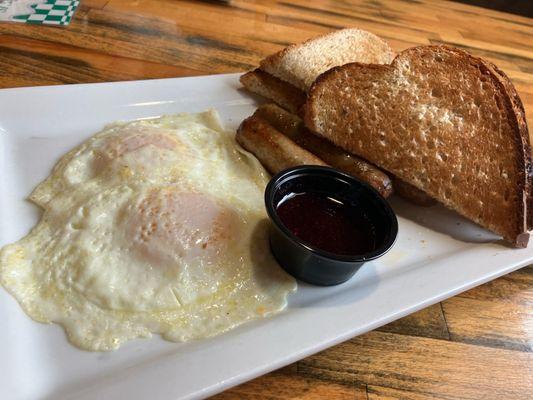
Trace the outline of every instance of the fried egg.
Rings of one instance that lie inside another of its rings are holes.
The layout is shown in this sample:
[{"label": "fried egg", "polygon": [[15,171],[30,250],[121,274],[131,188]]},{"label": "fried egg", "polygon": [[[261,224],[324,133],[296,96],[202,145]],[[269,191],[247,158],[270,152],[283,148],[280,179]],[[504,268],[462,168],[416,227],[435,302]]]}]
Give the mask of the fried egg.
[{"label": "fried egg", "polygon": [[169,341],[183,341],[208,337],[228,330],[249,320],[274,314],[286,307],[288,294],[296,288],[296,282],[278,266],[269,251],[267,222],[263,204],[263,192],[269,177],[257,160],[237,145],[232,134],[223,130],[214,111],[195,114],[184,114],[111,125],[62,157],[48,178],[35,188],[29,199],[44,210],[41,220],[26,237],[0,250],[0,281],[35,321],[61,324],[74,345],[85,350],[104,351],[116,349],[127,340],[159,334]]}]

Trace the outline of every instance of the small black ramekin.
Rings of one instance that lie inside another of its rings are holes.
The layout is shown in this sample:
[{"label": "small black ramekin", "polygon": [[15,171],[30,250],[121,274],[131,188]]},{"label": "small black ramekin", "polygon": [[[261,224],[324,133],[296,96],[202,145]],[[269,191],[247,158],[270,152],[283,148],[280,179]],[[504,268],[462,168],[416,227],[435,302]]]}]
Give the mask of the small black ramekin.
[{"label": "small black ramekin", "polygon": [[[342,283],[350,279],[365,262],[379,258],[387,252],[393,245],[396,239],[398,228],[397,218],[387,201],[374,189],[369,185],[347,174],[332,168],[317,166],[299,166],[282,171],[274,176],[267,186],[265,193],[265,203],[267,212],[273,223],[270,235],[270,247],[279,264],[289,273],[298,279],[315,285],[328,286]],[[375,227],[376,247],[373,251],[363,254],[343,255],[331,253],[312,246],[304,242],[292,233],[281,221],[276,210],[279,203],[288,193],[305,193],[325,194],[357,207],[363,207],[365,213]]]}]

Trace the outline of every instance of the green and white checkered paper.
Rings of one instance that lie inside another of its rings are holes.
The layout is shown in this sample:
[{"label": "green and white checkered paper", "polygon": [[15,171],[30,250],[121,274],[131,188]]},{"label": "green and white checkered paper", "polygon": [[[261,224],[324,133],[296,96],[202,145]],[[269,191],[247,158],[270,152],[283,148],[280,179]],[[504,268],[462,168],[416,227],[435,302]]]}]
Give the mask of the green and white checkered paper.
[{"label": "green and white checkered paper", "polygon": [[0,0],[0,20],[33,24],[58,25],[68,25],[70,22],[79,4],[79,0]]}]

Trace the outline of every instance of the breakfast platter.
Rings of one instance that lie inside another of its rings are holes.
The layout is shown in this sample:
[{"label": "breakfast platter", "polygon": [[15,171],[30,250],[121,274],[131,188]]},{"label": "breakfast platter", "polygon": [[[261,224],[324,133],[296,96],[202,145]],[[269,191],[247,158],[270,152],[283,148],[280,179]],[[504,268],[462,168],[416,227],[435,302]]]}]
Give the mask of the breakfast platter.
[{"label": "breakfast platter", "polygon": [[[26,399],[35,398],[65,399],[69,398],[192,399],[206,397],[382,325],[529,264],[533,261],[533,247],[514,249],[499,237],[440,205],[421,207],[394,195],[388,200],[397,217],[398,232],[394,246],[383,257],[364,263],[352,278],[340,285],[325,287],[298,281],[296,290],[291,292],[288,284],[287,307],[279,313],[240,324],[233,329],[217,335],[216,327],[210,327],[212,335],[200,335],[186,342],[167,341],[156,334],[121,342],[120,348],[106,352],[81,350],[59,325],[38,323],[25,314],[16,299],[5,290],[0,290],[0,313],[5,327],[0,334],[0,398]],[[120,121],[136,121],[142,125],[162,116],[217,110],[221,123],[220,134],[235,132],[243,120],[253,114],[261,100],[242,90],[238,74],[188,78],[31,88],[5,89],[0,91],[3,114],[0,118],[0,179],[3,189],[0,194],[0,247],[19,241],[39,222],[43,212],[27,199],[37,185],[51,176],[53,167],[66,154],[111,124]],[[138,301],[144,294],[143,279],[138,279],[139,290],[122,291],[121,304]],[[228,154],[214,139],[198,148],[210,150],[210,154]],[[108,224],[113,203],[102,200],[102,224]],[[251,194],[249,207],[263,207],[263,197]],[[211,176],[204,182],[198,182],[202,190],[213,190],[215,178]],[[222,197],[234,195],[220,184]],[[58,216],[67,208],[66,202],[58,210]],[[180,160],[174,160],[173,165],[180,166]]]}]

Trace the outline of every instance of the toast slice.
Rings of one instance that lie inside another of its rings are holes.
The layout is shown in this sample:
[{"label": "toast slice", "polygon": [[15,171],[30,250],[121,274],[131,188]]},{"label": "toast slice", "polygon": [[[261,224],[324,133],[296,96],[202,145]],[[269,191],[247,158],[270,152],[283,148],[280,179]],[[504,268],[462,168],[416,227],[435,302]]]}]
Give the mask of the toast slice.
[{"label": "toast slice", "polygon": [[[517,117],[517,121],[521,132],[525,132],[525,136],[529,138],[528,130],[524,106],[513,84],[506,74],[495,65],[489,61],[483,60],[488,68],[494,73],[509,95],[512,103],[513,108]],[[527,206],[527,230],[533,230],[533,164],[529,163],[528,173],[529,177],[528,181],[529,185],[529,200]],[[528,159],[531,159],[531,151],[528,140],[523,143],[525,152]]]},{"label": "toast slice", "polygon": [[304,120],[308,128],[348,151],[355,153],[412,185],[482,226],[497,233],[517,247],[526,247],[528,242],[528,205],[530,201],[531,165],[529,136],[521,108],[521,103],[510,81],[492,65],[463,51],[446,46],[422,46],[406,50],[398,55],[390,65],[369,65],[354,63],[334,68],[321,75],[310,89],[304,112]]},{"label": "toast slice", "polygon": [[354,28],[348,28],[335,31],[309,40],[299,44],[292,45],[262,60],[260,64],[260,69],[288,83],[305,92],[310,88],[317,76],[333,67],[342,65],[351,62],[355,62],[379,64],[389,64],[394,57],[394,53],[387,43],[372,33]]}]

